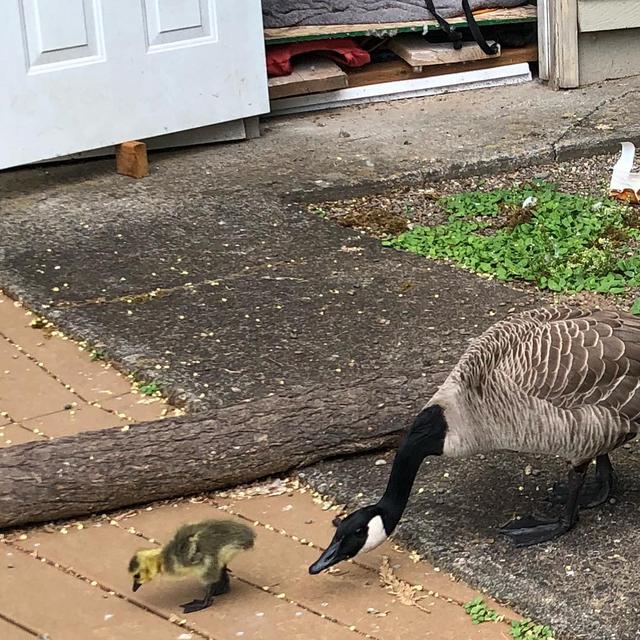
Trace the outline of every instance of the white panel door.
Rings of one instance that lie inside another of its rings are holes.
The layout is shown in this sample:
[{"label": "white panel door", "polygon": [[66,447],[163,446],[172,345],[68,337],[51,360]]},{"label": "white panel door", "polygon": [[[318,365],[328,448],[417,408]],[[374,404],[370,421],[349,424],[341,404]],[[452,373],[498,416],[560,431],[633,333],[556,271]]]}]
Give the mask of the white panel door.
[{"label": "white panel door", "polygon": [[233,120],[268,112],[268,94],[260,0],[0,0],[0,169],[103,147],[132,139],[141,139]]}]

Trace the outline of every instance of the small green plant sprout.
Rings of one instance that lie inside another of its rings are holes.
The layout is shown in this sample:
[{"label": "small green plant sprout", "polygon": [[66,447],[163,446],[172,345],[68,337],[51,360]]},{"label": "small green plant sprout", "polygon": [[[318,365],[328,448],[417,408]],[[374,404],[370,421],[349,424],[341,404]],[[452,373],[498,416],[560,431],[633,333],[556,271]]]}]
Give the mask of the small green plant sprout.
[{"label": "small green plant sprout", "polygon": [[498,614],[494,609],[487,607],[482,597],[478,596],[464,605],[464,609],[471,618],[473,624],[479,624],[485,622],[500,622],[504,620],[504,616]]},{"label": "small green plant sprout", "polygon": [[631,307],[630,312],[635,315],[640,315],[640,298],[638,298]]},{"label": "small green plant sprout", "polygon": [[90,357],[91,361],[102,361],[106,360],[106,355],[104,351],[98,348],[91,350]]},{"label": "small green plant sprout", "polygon": [[554,640],[553,633],[549,626],[536,624],[529,619],[511,622],[511,635],[514,640]]},{"label": "small green plant sprout", "polygon": [[141,394],[145,396],[152,396],[160,394],[160,389],[156,382],[151,382],[149,383],[142,384],[137,388]]},{"label": "small green plant sprout", "polygon": [[321,206],[317,205],[310,205],[309,210],[310,212],[315,214],[324,219],[328,219],[329,215],[327,211]]}]

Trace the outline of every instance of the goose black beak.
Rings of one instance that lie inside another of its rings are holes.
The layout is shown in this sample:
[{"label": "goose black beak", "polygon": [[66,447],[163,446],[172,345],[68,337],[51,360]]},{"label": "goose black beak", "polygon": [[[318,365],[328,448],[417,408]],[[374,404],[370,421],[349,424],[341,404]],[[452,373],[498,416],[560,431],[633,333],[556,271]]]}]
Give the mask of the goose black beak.
[{"label": "goose black beak", "polygon": [[135,580],[134,580],[132,588],[132,591],[135,592],[142,586],[141,583]]},{"label": "goose black beak", "polygon": [[317,561],[309,567],[309,573],[312,575],[316,575],[334,565],[344,559],[339,552],[340,545],[340,541],[333,541],[327,549],[325,550]]}]

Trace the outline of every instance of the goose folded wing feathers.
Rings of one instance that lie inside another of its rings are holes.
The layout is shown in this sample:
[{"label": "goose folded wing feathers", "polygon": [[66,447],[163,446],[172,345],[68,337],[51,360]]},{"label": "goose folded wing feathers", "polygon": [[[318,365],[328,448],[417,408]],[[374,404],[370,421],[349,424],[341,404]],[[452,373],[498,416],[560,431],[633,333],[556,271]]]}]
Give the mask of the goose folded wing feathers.
[{"label": "goose folded wing feathers", "polygon": [[[502,359],[500,368],[507,375],[529,396],[550,402],[555,407],[571,411],[579,409],[581,417],[585,419],[584,409],[598,409],[617,414],[620,419],[632,422],[640,420],[640,318],[627,314],[605,311],[594,311],[566,308],[528,312],[511,321],[506,321],[505,326],[510,322],[517,334],[514,357]],[[600,410],[593,416],[601,416]]]}]

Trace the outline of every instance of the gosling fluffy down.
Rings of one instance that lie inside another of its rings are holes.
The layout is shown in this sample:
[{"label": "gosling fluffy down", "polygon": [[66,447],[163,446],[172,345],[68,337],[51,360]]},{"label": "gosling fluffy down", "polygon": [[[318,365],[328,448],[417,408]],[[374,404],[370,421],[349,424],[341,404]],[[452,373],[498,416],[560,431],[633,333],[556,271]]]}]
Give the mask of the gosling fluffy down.
[{"label": "gosling fluffy down", "polygon": [[131,558],[128,569],[133,581],[133,592],[159,575],[173,578],[198,577],[205,585],[204,598],[181,605],[185,613],[190,613],[209,607],[212,603],[215,596],[229,592],[230,586],[227,565],[240,552],[251,549],[254,545],[255,535],[253,529],[246,525],[232,520],[208,520],[193,524],[186,524],[179,528],[172,540],[160,549],[147,549],[139,551]]}]

